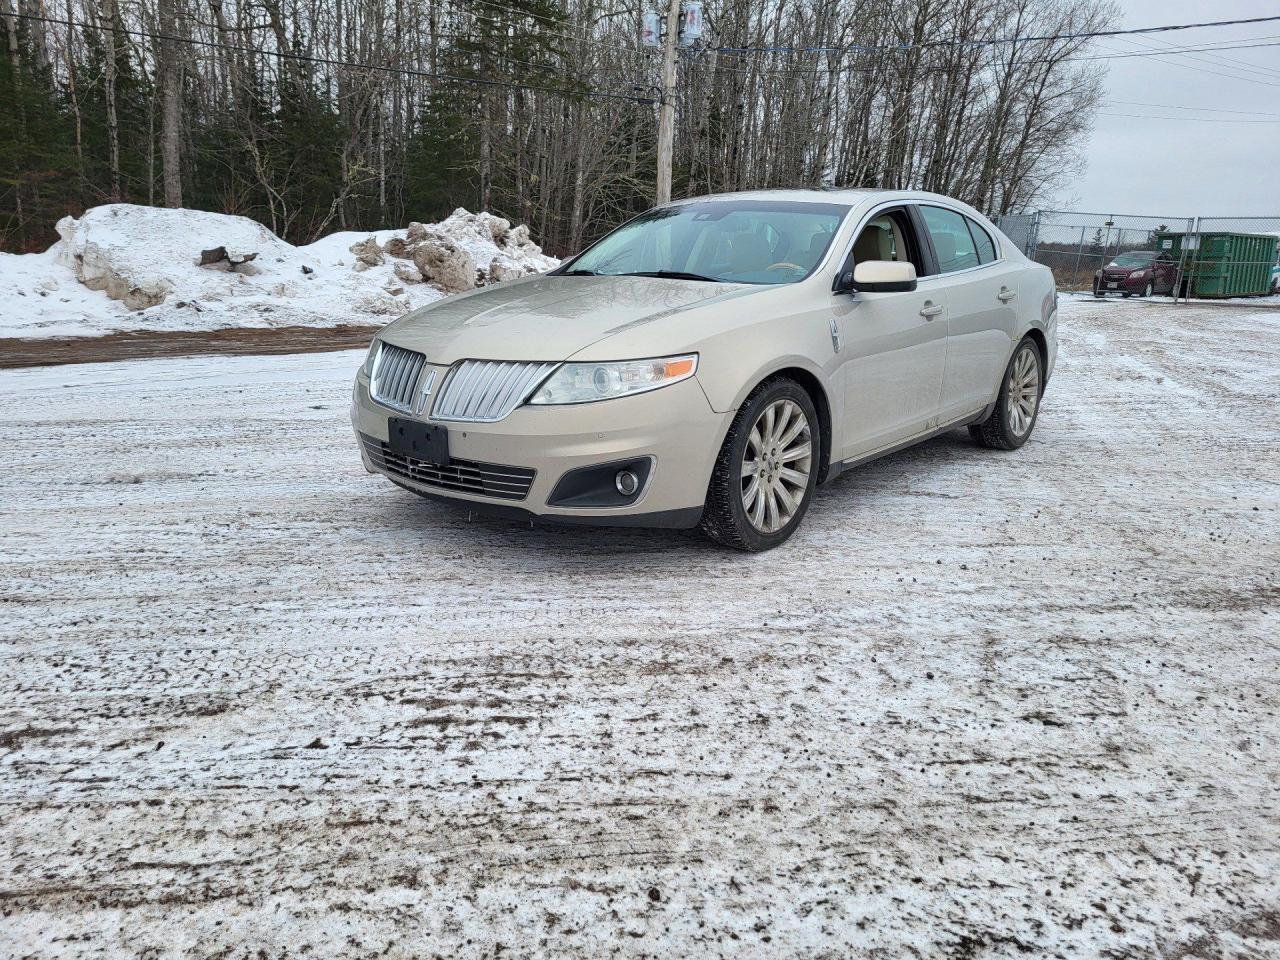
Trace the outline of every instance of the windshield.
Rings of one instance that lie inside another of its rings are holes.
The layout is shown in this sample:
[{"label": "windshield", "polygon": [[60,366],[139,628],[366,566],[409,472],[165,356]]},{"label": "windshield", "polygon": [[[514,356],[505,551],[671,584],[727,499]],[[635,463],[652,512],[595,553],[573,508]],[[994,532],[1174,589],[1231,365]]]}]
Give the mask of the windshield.
[{"label": "windshield", "polygon": [[568,275],[646,275],[758,284],[780,284],[796,282],[808,276],[822,259],[848,207],[839,204],[770,201],[729,200],[687,203],[653,210],[638,217],[612,232],[567,265],[561,272]]},{"label": "windshield", "polygon": [[1148,252],[1130,252],[1118,256],[1112,261],[1110,265],[1124,267],[1133,267],[1149,265],[1155,259],[1155,254]]}]

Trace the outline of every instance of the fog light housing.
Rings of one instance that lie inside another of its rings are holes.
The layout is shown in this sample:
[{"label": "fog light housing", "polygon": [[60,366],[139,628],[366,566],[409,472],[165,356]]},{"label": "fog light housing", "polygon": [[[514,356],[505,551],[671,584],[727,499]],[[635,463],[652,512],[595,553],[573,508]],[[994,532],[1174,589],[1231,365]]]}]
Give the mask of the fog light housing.
[{"label": "fog light housing", "polygon": [[618,492],[624,497],[632,497],[639,488],[639,480],[635,473],[628,470],[620,470],[615,477],[615,486]]},{"label": "fog light housing", "polygon": [[556,484],[547,502],[549,506],[580,508],[630,506],[643,495],[654,467],[654,457],[643,456],[621,461],[616,461],[577,468],[563,475]]}]

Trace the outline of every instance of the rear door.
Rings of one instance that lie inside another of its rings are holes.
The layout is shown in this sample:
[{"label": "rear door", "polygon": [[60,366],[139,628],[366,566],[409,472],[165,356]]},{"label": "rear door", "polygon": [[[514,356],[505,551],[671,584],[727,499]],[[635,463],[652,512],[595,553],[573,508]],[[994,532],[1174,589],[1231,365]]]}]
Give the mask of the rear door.
[{"label": "rear door", "polygon": [[942,425],[978,411],[994,400],[1017,330],[1017,302],[1021,265],[1004,257],[997,238],[976,221],[957,210],[933,205],[919,204],[918,210],[936,260],[938,273],[920,286],[935,292],[935,299],[945,299],[947,338],[939,415]]}]

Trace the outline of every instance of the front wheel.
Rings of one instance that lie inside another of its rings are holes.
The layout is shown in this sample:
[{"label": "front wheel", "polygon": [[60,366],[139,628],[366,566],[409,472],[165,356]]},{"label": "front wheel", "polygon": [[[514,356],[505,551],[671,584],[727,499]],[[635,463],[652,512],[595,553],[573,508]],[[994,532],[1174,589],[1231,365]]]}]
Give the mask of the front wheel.
[{"label": "front wheel", "polygon": [[1035,342],[1029,338],[1021,341],[1011,357],[1002,381],[995,408],[986,420],[969,428],[972,437],[984,446],[996,449],[1013,450],[1024,444],[1029,437],[1037,419],[1043,384],[1043,359]]},{"label": "front wheel", "polygon": [[779,545],[792,535],[807,511],[815,487],[820,459],[821,434],[816,409],[808,393],[792,379],[780,377],[762,382],[741,407],[725,439],[711,478],[701,528],[717,544],[756,553]]},{"label": "front wheel", "polygon": [[1143,292],[1143,298],[1150,298],[1153,294],[1154,290],[1153,283],[1149,281],[1146,285]]}]

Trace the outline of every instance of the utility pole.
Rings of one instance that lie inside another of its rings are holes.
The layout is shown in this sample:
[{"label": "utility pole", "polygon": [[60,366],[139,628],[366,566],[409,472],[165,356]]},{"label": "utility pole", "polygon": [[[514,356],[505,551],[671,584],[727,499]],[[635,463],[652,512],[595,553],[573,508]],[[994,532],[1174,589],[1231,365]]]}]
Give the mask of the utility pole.
[{"label": "utility pole", "polygon": [[659,123],[657,141],[657,163],[655,197],[655,205],[667,204],[671,198],[677,64],[676,58],[681,10],[681,0],[668,0],[663,39],[662,88],[659,110]]}]

